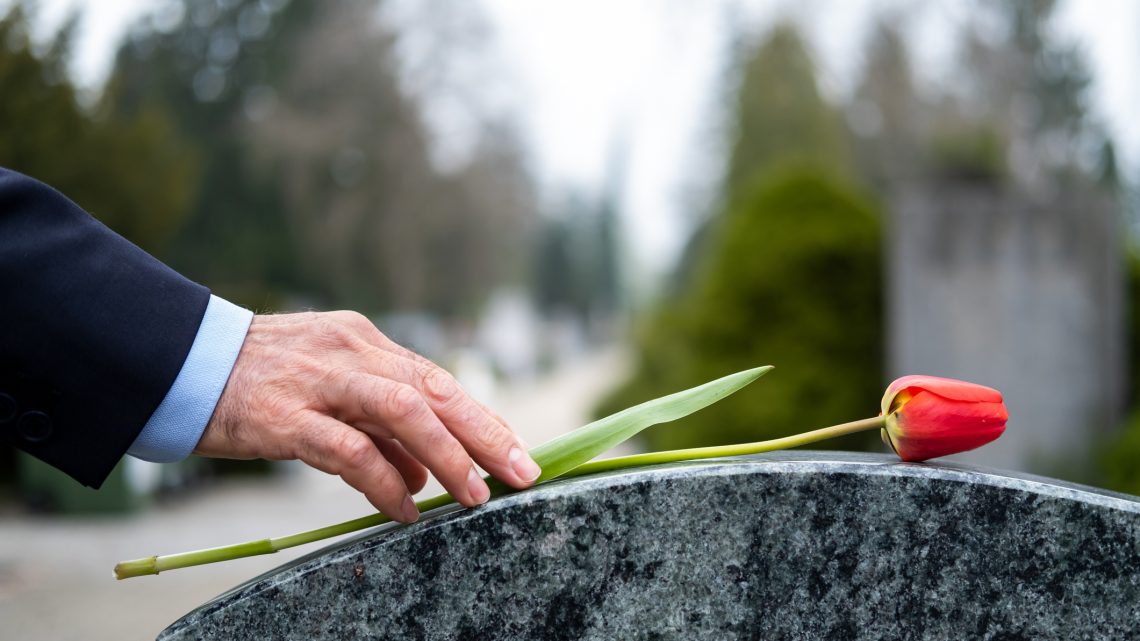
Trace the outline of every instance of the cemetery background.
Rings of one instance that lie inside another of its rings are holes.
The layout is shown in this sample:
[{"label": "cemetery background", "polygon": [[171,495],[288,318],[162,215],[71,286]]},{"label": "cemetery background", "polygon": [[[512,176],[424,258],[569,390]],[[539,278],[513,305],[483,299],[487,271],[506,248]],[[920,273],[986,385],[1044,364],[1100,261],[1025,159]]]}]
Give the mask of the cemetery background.
[{"label": "cemetery background", "polygon": [[[650,431],[639,446],[657,448],[754,440],[874,414],[883,385],[896,374],[917,372],[962,377],[1002,389],[1013,417],[1003,440],[962,460],[1037,472],[1140,494],[1140,430],[1133,377],[1140,351],[1134,306],[1140,283],[1132,246],[1139,137],[1127,133],[1097,85],[1134,69],[1140,50],[1106,61],[1074,24],[1114,25],[1133,44],[1140,17],[1120,4],[1082,10],[1052,1],[951,3],[713,3],[664,9],[552,8],[543,13],[506,3],[317,2],[308,0],[177,0],[140,4],[140,20],[115,44],[105,83],[75,80],[83,22],[53,22],[21,2],[0,3],[0,163],[52,183],[126,236],[227,298],[261,311],[349,307],[369,313],[385,332],[455,370],[467,387],[503,412],[534,444],[599,414],[759,363],[778,365],[756,388],[677,425]],[[254,562],[202,579],[165,577],[146,590],[103,583],[104,568],[123,557],[301,529],[359,514],[365,504],[322,476],[264,476],[268,467],[218,464],[123,469],[124,485],[161,498],[158,507],[128,516],[94,518],[32,514],[62,501],[27,480],[33,464],[4,449],[0,454],[0,616],[39,629],[50,614],[42,595],[70,582],[65,599],[89,614],[81,631],[56,618],[55,638],[96,638],[99,625],[115,631],[117,610],[166,588],[186,601],[161,623],[257,570]],[[580,41],[582,32],[597,35],[597,50],[545,58],[535,39]],[[332,512],[258,518],[256,504],[287,504],[292,494]],[[206,542],[215,508],[245,515],[249,530]],[[511,83],[531,48],[540,74],[573,88],[546,95],[556,84]],[[565,141],[567,131],[589,170],[549,158]],[[64,566],[35,571],[65,545],[81,581]],[[878,450],[874,439],[855,439],[836,446]],[[153,544],[115,551],[145,531]],[[597,98],[625,83],[624,101]],[[695,84],[704,93],[686,103],[679,94]],[[855,42],[839,62],[835,40]],[[932,37],[943,57],[931,63]]]}]

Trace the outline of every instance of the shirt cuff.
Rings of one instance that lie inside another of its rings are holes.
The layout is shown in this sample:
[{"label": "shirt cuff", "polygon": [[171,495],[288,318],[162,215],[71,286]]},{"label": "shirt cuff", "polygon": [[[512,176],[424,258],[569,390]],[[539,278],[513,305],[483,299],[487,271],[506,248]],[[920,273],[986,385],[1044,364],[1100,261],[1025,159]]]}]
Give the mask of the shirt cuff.
[{"label": "shirt cuff", "polygon": [[253,313],[211,294],[204,316],[185,362],[170,389],[127,452],[131,456],[144,460],[161,463],[181,461],[190,454],[201,437],[229,377],[253,318]]}]

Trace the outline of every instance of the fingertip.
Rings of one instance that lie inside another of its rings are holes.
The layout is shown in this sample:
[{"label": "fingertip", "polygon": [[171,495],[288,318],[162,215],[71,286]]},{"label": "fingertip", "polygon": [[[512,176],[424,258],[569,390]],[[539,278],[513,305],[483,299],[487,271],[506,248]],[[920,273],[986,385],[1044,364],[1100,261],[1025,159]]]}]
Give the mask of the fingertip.
[{"label": "fingertip", "polygon": [[401,515],[399,520],[404,523],[413,523],[417,521],[420,514],[415,502],[411,496],[407,494],[400,509]]},{"label": "fingertip", "polygon": [[511,469],[522,483],[529,485],[536,481],[541,474],[541,469],[535,461],[531,458],[529,454],[519,447],[512,447],[509,452],[508,459]]},{"label": "fingertip", "polygon": [[469,471],[467,481],[469,494],[475,505],[480,505],[488,501],[490,497],[490,490],[483,478],[479,474],[473,466]]}]

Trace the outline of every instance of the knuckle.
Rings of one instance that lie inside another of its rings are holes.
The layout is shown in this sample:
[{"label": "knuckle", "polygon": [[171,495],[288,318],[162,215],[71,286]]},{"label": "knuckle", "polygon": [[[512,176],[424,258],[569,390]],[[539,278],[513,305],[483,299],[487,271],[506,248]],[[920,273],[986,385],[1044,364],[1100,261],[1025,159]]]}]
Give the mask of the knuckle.
[{"label": "knuckle", "polygon": [[451,375],[439,368],[420,364],[417,368],[425,390],[431,399],[440,403],[447,403],[457,399],[460,395],[459,385]]},{"label": "knuckle", "polygon": [[477,426],[472,430],[472,436],[475,446],[485,451],[495,451],[504,450],[510,445],[514,443],[513,439],[509,439],[502,429],[494,425],[489,421],[480,421],[474,424]]},{"label": "knuckle", "polygon": [[411,386],[400,383],[391,386],[383,399],[383,412],[386,416],[397,419],[408,418],[418,413],[423,402],[420,396]]},{"label": "knuckle", "polygon": [[362,314],[358,312],[350,310],[343,310],[332,312],[331,316],[344,326],[359,330],[372,327],[372,323]]},{"label": "knuckle", "polygon": [[364,341],[361,330],[356,325],[359,321],[370,327],[370,322],[362,316],[355,312],[331,312],[322,314],[313,321],[313,333],[317,340],[322,346],[340,349],[357,349]]},{"label": "knuckle", "polygon": [[296,409],[292,395],[286,390],[278,388],[263,391],[258,399],[262,409],[271,423],[282,424],[289,422]]},{"label": "knuckle", "polygon": [[339,441],[336,447],[337,456],[347,468],[356,469],[366,468],[373,458],[374,446],[366,436],[359,432],[349,432]]},{"label": "knuckle", "polygon": [[298,377],[312,381],[310,388],[314,390],[315,399],[323,409],[344,409],[342,398],[351,398],[359,390],[361,385],[360,378],[356,373],[346,368],[330,366],[326,363],[315,361],[304,369],[297,372]]},{"label": "knuckle", "polygon": [[315,334],[323,341],[330,344],[338,345],[345,342],[348,333],[344,325],[336,320],[335,316],[329,315],[324,315],[315,320]]}]

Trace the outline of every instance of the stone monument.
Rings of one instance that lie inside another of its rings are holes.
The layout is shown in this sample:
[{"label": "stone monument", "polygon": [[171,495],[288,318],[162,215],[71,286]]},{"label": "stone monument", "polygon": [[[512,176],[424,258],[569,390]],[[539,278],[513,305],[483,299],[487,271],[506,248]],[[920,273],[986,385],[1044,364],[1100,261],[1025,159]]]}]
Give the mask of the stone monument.
[{"label": "stone monument", "polygon": [[907,374],[935,374],[979,383],[1002,390],[1011,418],[1007,434],[992,445],[954,457],[960,462],[1031,471],[1069,474],[1087,464],[1092,434],[1104,436],[1122,420],[1127,398],[1123,233],[1119,212],[1102,196],[1072,187],[1028,193],[1009,187],[960,184],[915,184],[901,190],[892,203],[887,229],[887,326],[888,380]]},{"label": "stone monument", "polygon": [[230,639],[648,640],[653,639],[1124,639],[1140,633],[1140,500],[1038,478],[954,465],[902,464],[887,456],[793,452],[646,468],[552,483],[469,510],[443,509],[410,526],[385,526],[329,547],[233,589],[185,616],[161,634],[159,640]]}]

